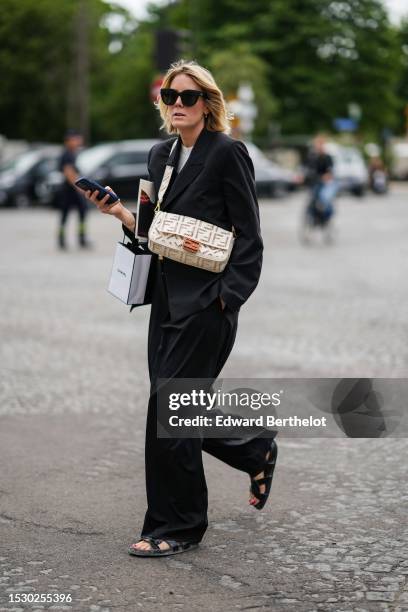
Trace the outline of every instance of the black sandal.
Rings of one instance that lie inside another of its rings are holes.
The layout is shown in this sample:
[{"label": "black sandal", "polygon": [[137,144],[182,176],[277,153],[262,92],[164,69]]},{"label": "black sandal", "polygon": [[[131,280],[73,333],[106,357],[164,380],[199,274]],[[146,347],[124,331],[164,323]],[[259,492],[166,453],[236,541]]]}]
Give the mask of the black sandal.
[{"label": "black sandal", "polygon": [[[151,546],[151,550],[136,549],[132,547],[128,548],[128,553],[133,556],[150,557],[157,557],[173,555],[187,551],[198,547],[198,543],[180,542],[173,540],[164,540],[147,536],[142,538],[138,541],[147,541]],[[163,550],[158,546],[162,542],[166,542],[171,548]]]},{"label": "black sandal", "polygon": [[[259,500],[257,504],[252,504],[256,509],[261,510],[264,506],[268,498],[271,488],[273,475],[276,463],[278,451],[277,445],[274,439],[272,439],[269,450],[266,454],[270,453],[269,458],[265,463],[263,469],[258,470],[258,474],[263,471],[264,477],[256,479],[250,476],[251,480],[250,492]],[[266,485],[264,494],[260,492],[260,485]]]}]

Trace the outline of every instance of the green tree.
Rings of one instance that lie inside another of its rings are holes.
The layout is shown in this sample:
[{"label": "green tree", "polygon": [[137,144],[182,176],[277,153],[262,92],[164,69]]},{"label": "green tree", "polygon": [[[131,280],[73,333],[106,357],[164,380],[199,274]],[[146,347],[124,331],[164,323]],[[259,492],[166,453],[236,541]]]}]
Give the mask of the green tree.
[{"label": "green tree", "polygon": [[[235,90],[240,81],[249,80],[253,86],[259,111],[255,131],[257,138],[265,136],[271,118],[287,134],[311,133],[323,129],[331,129],[334,117],[347,115],[349,102],[357,102],[362,108],[362,132],[375,135],[384,127],[398,129],[402,128],[402,111],[408,100],[408,24],[404,22],[399,30],[390,24],[381,0],[210,0],[183,0],[163,6],[152,4],[147,18],[138,24],[127,12],[102,0],[87,0],[89,31],[88,45],[90,74],[89,87],[91,140],[157,136],[158,114],[149,98],[150,85],[156,73],[153,56],[155,31],[166,26],[191,32],[190,43],[182,54],[185,59],[195,59],[211,69],[226,93]],[[79,95],[85,86],[74,67],[78,56],[78,22],[75,18],[80,0],[2,0],[0,15],[0,69],[2,76],[0,95],[0,133],[12,138],[60,141],[63,131],[76,120]]]},{"label": "green tree", "polygon": [[96,70],[93,77],[92,132],[95,140],[100,140],[138,138],[149,138],[158,134],[158,114],[150,97],[151,82],[155,74],[153,62],[153,33],[142,25],[123,42],[123,47],[121,51],[110,56],[107,61]]},{"label": "green tree", "polygon": [[[35,141],[60,141],[67,127],[78,127],[78,99],[87,83],[77,76],[77,37],[79,0],[25,0],[3,0],[0,15],[0,70],[2,74],[2,86],[0,92],[0,132],[10,138],[19,138]],[[101,0],[88,0],[84,5],[87,9],[89,68],[89,110],[92,140],[150,136],[158,130],[155,110],[149,98],[150,83],[154,73],[152,58],[153,35],[151,24],[138,26],[126,11],[111,6]],[[119,19],[119,30],[112,25]]]},{"label": "green tree", "polygon": [[0,72],[2,76],[2,83],[0,97],[0,132],[11,138],[44,139],[58,139],[65,126],[66,90],[65,86],[67,59],[70,53],[69,44],[69,35],[67,25],[72,19],[72,6],[67,2],[59,2],[58,6],[51,0],[2,0],[0,15]]},{"label": "green tree", "polygon": [[[268,68],[264,61],[252,53],[247,43],[242,43],[225,50],[215,52],[208,58],[208,64],[217,82],[227,98],[235,96],[241,82],[250,82],[253,87],[258,114],[255,124],[254,138],[263,136],[268,130],[268,123],[276,112],[277,102],[270,93],[267,80]],[[237,58],[240,59],[237,65]]]},{"label": "green tree", "polygon": [[[205,64],[215,53],[222,53],[241,44],[246,44],[249,53],[263,60],[266,70],[269,95],[278,101],[276,117],[285,133],[309,133],[322,129],[331,129],[334,117],[347,116],[349,102],[358,102],[363,111],[361,127],[365,132],[376,133],[381,126],[396,126],[400,103],[396,93],[401,71],[401,52],[396,29],[391,25],[381,0],[252,0],[196,0],[192,3],[182,0],[176,4],[153,12],[177,27],[191,27],[198,47],[192,55]],[[241,57],[237,56],[235,71],[239,71]],[[381,90],[381,106],[375,92]]]},{"label": "green tree", "polygon": [[[328,16],[334,27],[334,32],[329,43],[330,47],[326,48],[329,62],[339,79],[338,96],[339,110],[345,111],[349,102],[357,102],[362,109],[361,130],[368,135],[376,136],[383,127],[394,128],[398,125],[398,111],[399,103],[397,89],[401,74],[401,51],[396,28],[390,24],[387,13],[382,3],[377,0],[350,0],[339,4],[338,9],[336,3],[332,3]],[[381,94],[381,104],[378,103],[378,94]]]},{"label": "green tree", "polygon": [[406,133],[408,126],[408,17],[401,22],[398,34],[401,53],[401,75],[398,86],[398,96],[399,102],[398,115],[399,131]]},{"label": "green tree", "polygon": [[[347,115],[349,103],[354,101],[359,103],[363,110],[362,129],[375,130],[382,122],[390,123],[395,115],[397,103],[395,88],[398,78],[398,46],[394,28],[390,24],[382,3],[378,0],[339,0],[331,2],[326,0],[273,0],[263,14],[255,16],[251,26],[250,37],[255,41],[254,49],[270,66],[270,86],[280,102],[279,119],[285,132],[307,132],[331,128],[334,117]],[[384,92],[381,107],[374,92],[379,88]]]}]

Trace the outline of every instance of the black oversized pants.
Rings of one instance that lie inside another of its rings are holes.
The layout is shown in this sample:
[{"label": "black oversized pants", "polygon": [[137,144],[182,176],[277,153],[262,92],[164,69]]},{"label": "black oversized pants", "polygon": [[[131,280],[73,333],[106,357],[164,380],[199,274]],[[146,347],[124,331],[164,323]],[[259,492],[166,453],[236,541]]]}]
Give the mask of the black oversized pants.
[{"label": "black oversized pants", "polygon": [[153,294],[148,337],[148,362],[151,386],[146,427],[145,461],[147,498],[148,506],[141,535],[157,538],[199,542],[202,538],[208,525],[207,514],[207,489],[202,460],[202,449],[235,468],[250,474],[256,474],[262,470],[270,440],[257,436],[250,439],[228,438],[178,439],[157,437],[157,395],[155,387],[158,378],[201,378],[216,379],[230,354],[236,337],[238,314],[227,309],[222,310],[219,297],[204,309],[174,322],[170,317],[165,279],[158,259],[157,279]]}]

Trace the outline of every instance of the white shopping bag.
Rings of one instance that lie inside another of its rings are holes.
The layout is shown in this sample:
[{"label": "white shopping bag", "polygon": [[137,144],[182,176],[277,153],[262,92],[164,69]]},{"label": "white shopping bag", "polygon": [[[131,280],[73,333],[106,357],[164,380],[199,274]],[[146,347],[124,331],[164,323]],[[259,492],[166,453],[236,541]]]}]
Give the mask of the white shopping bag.
[{"label": "white shopping bag", "polygon": [[145,300],[146,290],[152,254],[148,251],[147,246],[142,246],[130,248],[120,241],[117,245],[113,263],[111,275],[107,291],[120,300],[125,304],[129,305],[144,304]]}]

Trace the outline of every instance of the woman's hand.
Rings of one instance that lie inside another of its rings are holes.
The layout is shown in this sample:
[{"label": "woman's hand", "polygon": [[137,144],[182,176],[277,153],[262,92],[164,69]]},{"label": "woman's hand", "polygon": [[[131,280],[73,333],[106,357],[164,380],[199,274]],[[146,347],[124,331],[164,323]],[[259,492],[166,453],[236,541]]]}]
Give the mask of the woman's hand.
[{"label": "woman's hand", "polygon": [[[100,192],[96,190],[92,192],[89,190],[85,192],[85,197],[94,204],[96,205],[99,210],[103,213],[112,215],[117,217],[121,217],[123,213],[124,207],[120,200],[119,200],[112,204],[107,203],[110,196],[106,195],[102,200],[98,200],[97,197]],[[105,186],[106,190],[114,194],[113,190],[109,186]]]},{"label": "woman's hand", "polygon": [[[94,204],[96,205],[99,210],[103,213],[115,216],[119,220],[131,231],[135,231],[135,217],[119,200],[112,204],[108,204],[107,202],[110,196],[106,195],[102,200],[97,200],[98,190],[92,191],[89,190],[85,192],[85,197]],[[109,186],[105,186],[105,189],[110,192],[115,193]]]}]

